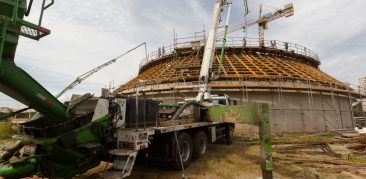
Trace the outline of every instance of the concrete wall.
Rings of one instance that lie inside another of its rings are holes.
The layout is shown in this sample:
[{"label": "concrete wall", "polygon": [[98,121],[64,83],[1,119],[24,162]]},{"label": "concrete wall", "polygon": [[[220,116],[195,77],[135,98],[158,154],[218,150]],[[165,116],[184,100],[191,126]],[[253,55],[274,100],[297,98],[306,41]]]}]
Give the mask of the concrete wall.
[{"label": "concrete wall", "polygon": [[[270,116],[272,131],[275,133],[292,133],[319,132],[323,132],[335,129],[353,129],[353,123],[352,114],[349,101],[347,96],[328,93],[310,92],[284,92],[280,93],[276,91],[249,91],[245,92],[237,90],[225,91],[216,91],[218,90],[212,92],[212,94],[217,94],[224,93],[229,95],[231,99],[237,100],[239,105],[240,104],[251,102],[264,103],[270,104]],[[195,97],[197,93],[173,91],[169,93],[163,93],[152,95],[148,95],[148,97],[167,102],[175,103],[183,100],[187,97]]]}]

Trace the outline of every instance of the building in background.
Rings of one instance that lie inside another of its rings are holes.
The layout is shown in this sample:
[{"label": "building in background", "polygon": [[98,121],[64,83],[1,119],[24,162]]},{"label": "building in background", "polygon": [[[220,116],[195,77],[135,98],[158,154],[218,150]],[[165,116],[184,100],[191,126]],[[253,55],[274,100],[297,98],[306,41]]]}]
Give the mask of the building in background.
[{"label": "building in background", "polygon": [[12,112],[14,111],[10,108],[6,107],[0,107],[0,115],[1,115]]},{"label": "building in background", "polygon": [[29,109],[21,113],[15,115],[13,119],[11,119],[12,124],[13,123],[17,123],[16,124],[27,122],[30,119],[35,115],[36,111],[32,109]]},{"label": "building in background", "polygon": [[[23,123],[27,121],[37,112],[32,109],[30,109],[18,114],[17,114],[9,119],[13,123]],[[7,107],[0,107],[0,115],[6,114],[12,112],[16,111],[19,109],[15,109]]]},{"label": "building in background", "polygon": [[[211,82],[212,94],[227,94],[239,104],[253,102],[270,104],[270,116],[272,131],[276,133],[319,132],[335,129],[353,129],[352,101],[359,96],[358,92],[327,74],[319,69],[320,61],[317,53],[305,47],[293,43],[270,40],[265,41],[264,46],[259,45],[258,39],[246,39],[240,38],[228,38],[225,53],[220,71],[220,76],[218,76],[219,70],[221,48],[217,48],[212,67],[213,78]],[[129,96],[134,96],[137,90],[144,91],[147,97],[166,102],[177,103],[196,96],[198,91],[198,80],[204,48],[204,39],[186,39],[177,41],[172,45],[164,48],[164,53],[159,50],[151,54],[141,62],[138,76],[118,88],[115,92]]]},{"label": "building in background", "polygon": [[[358,81],[359,89],[361,94],[366,94],[366,77],[364,76],[360,77],[359,76]],[[366,98],[361,98],[362,104],[362,111],[365,112],[366,112]]]}]

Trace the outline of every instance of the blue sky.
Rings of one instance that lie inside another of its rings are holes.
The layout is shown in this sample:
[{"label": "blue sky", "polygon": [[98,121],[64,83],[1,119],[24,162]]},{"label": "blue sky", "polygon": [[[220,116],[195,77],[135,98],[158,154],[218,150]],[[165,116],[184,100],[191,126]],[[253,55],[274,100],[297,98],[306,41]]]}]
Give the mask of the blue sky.
[{"label": "blue sky", "polygon": [[[55,5],[46,11],[42,25],[52,30],[51,35],[43,38],[39,42],[23,38],[19,42],[15,62],[43,85],[52,93],[57,93],[81,74],[107,61],[129,49],[143,42],[147,42],[149,52],[154,51],[159,47],[173,44],[173,28],[178,33],[178,37],[191,36],[197,31],[202,31],[203,27],[209,27],[213,8],[214,0],[122,0],[76,0],[60,1],[56,0]],[[264,13],[275,10],[290,2],[294,3],[295,15],[289,18],[283,18],[269,24],[269,28],[265,33],[265,39],[278,40],[292,42],[305,46],[319,53],[322,63],[320,69],[344,82],[356,83],[357,76],[366,76],[366,49],[366,20],[364,16],[364,7],[366,7],[366,1],[362,0],[343,1],[325,0],[261,0],[248,0],[250,11],[247,19],[254,19],[258,17],[258,10],[259,2],[264,3]],[[144,49],[140,48],[117,62],[94,75],[64,96],[62,100],[69,98],[72,93],[83,93],[90,92],[99,95],[101,88],[109,85],[112,80],[116,86],[125,82],[137,75],[139,62],[145,55]],[[243,22],[243,0],[233,0],[233,10],[231,15],[230,26]],[[22,107],[22,105],[0,92],[0,106]],[[34,7],[28,20],[36,22],[38,1],[35,1]],[[254,25],[247,34],[251,37],[257,37],[257,29]]]}]

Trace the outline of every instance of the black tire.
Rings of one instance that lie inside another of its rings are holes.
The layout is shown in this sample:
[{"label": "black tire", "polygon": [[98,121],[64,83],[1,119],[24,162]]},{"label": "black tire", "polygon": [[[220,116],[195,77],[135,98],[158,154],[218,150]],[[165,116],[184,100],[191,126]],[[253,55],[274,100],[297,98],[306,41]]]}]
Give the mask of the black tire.
[{"label": "black tire", "polygon": [[203,131],[197,131],[193,136],[193,158],[196,159],[202,156],[206,153],[208,141],[208,138],[205,132]]},{"label": "black tire", "polygon": [[227,126],[225,130],[226,136],[225,135],[226,142],[225,140],[226,144],[231,145],[233,142],[234,128],[231,126]]},{"label": "black tire", "polygon": [[[180,147],[180,151],[182,155],[182,160],[184,168],[187,168],[190,164],[192,160],[193,147],[192,142],[191,136],[187,133],[182,133],[178,135],[178,142]],[[183,170],[182,165],[181,163],[179,154],[178,149],[175,142],[174,153],[174,165],[173,167],[177,170]]]}]

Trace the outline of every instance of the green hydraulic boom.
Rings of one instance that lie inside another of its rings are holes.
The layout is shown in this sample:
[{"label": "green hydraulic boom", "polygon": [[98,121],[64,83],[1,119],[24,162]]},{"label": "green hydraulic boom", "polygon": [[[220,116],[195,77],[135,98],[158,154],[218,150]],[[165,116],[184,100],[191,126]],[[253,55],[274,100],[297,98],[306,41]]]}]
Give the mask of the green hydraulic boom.
[{"label": "green hydraulic boom", "polygon": [[[85,94],[79,98],[63,104],[34,79],[15,64],[14,59],[19,37],[21,36],[37,40],[49,34],[51,31],[41,26],[44,11],[53,4],[54,0],[42,0],[41,14],[37,25],[22,19],[29,14],[33,1],[19,0],[0,0],[0,92],[4,93],[27,106],[27,108],[4,115],[0,118],[6,118],[30,108],[34,109],[42,114],[35,118],[19,125],[21,135],[17,137],[19,139],[14,146],[0,153],[0,178],[20,178],[36,175],[40,177],[55,178],[71,178],[99,165],[101,161],[111,162],[113,156],[118,159],[126,157],[126,151],[134,153],[138,150],[146,149],[150,140],[146,133],[137,137],[133,135],[126,135],[129,140],[134,140],[126,143],[117,140],[117,133],[127,126],[126,115],[135,120],[136,128],[140,119],[138,114],[141,109],[152,114],[159,114],[158,101],[151,101],[152,111],[147,106],[147,100],[145,99],[145,110],[139,104],[138,96],[134,99],[124,97],[117,94],[104,93],[101,98],[92,98],[91,94]],[[272,178],[272,172],[273,168],[271,150],[271,142],[268,113],[268,105],[253,104],[238,106],[212,106],[208,108],[196,102],[187,102],[177,110],[172,118],[176,118],[185,111],[185,107],[191,104],[199,105],[193,116],[204,116],[200,122],[207,121],[219,122],[225,119],[236,119],[232,121],[226,121],[232,126],[237,122],[253,124],[260,127],[262,169],[264,178]],[[96,71],[116,60],[114,59],[81,76],[65,90],[71,88]],[[202,82],[206,82],[198,96],[201,102],[205,93],[210,94],[207,86],[209,70],[205,69]],[[215,9],[216,15],[213,19],[218,21],[222,2],[216,1]],[[232,127],[225,129],[226,136],[232,137]],[[214,126],[209,125],[210,129],[223,129],[220,125]],[[212,32],[211,44],[214,48],[215,37]],[[130,100],[134,100],[137,107],[131,107],[132,102],[126,103]],[[121,156],[114,156],[113,151],[119,151]],[[146,139],[146,143],[139,144],[137,150],[135,145]],[[124,146],[130,147],[131,143],[134,149],[125,150]],[[124,173],[129,161],[129,156],[125,162]],[[172,156],[180,153],[172,152]],[[10,160],[17,156],[18,160]],[[130,114],[136,114],[132,118]],[[223,50],[221,57],[225,54]],[[210,62],[211,57],[206,60]],[[144,126],[146,120],[144,116]],[[212,49],[207,51],[211,53]]]},{"label": "green hydraulic boom", "polygon": [[[63,104],[22,69],[16,66],[14,59],[19,37],[19,36],[23,36],[37,40],[50,33],[50,30],[34,24],[23,20],[24,15],[29,11],[26,6],[26,0],[0,0],[0,53],[1,57],[0,62],[0,91],[47,116],[55,123],[61,122],[67,120],[66,108]],[[42,14],[49,5],[45,6],[43,2]]]},{"label": "green hydraulic boom", "polygon": [[[50,30],[34,24],[23,20],[24,15],[30,10],[26,8],[26,0],[0,0],[0,27],[1,31],[0,40],[0,52],[1,56],[0,63],[0,91],[47,116],[55,122],[59,122],[67,120],[66,108],[63,104],[22,69],[16,66],[14,61],[15,53],[17,47],[19,36],[23,36],[37,40],[45,36],[50,33]],[[52,4],[42,7],[42,15],[44,10]]]},{"label": "green hydraulic boom", "polygon": [[[83,116],[75,116],[68,108],[23,70],[15,64],[14,59],[19,37],[22,36],[37,40],[51,33],[49,30],[41,26],[42,19],[44,11],[53,4],[53,0],[42,0],[41,14],[37,25],[24,20],[24,16],[29,14],[33,1],[31,0],[27,6],[27,0],[0,0],[0,92],[4,93],[27,106],[34,109],[43,114],[40,118],[24,123],[20,125],[20,130],[22,134],[16,146],[11,148],[0,154],[0,178],[20,178],[35,175],[51,178],[70,178],[98,165],[106,156],[107,146],[112,146],[113,144],[108,145],[105,140],[112,139],[111,133],[110,114],[101,117],[91,122],[91,114],[87,114]],[[25,145],[22,157],[15,161],[8,161]],[[74,103],[73,107],[91,97],[90,93],[89,95],[85,95],[78,101]],[[22,110],[7,115],[10,116]]]}]

